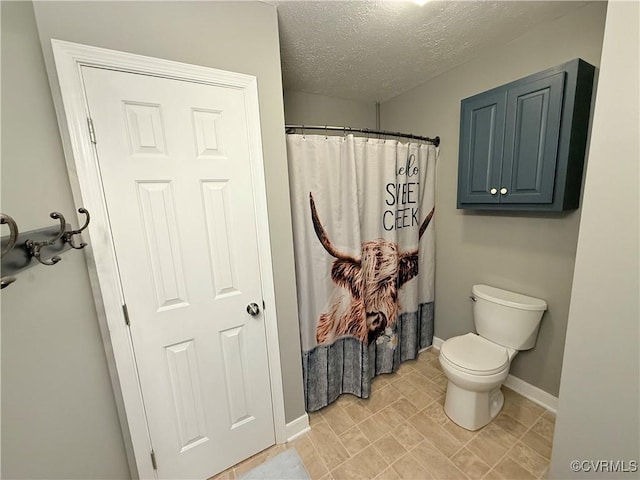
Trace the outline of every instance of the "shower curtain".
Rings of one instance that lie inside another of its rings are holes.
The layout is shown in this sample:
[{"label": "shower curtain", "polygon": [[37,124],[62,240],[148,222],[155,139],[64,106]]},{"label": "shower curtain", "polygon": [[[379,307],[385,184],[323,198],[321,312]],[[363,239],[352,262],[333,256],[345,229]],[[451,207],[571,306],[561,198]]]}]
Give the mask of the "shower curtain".
[{"label": "shower curtain", "polygon": [[305,135],[289,134],[287,140],[294,241],[306,408],[310,413],[334,402],[341,393],[349,393],[365,398],[369,398],[372,378],[377,374],[394,372],[403,361],[415,358],[419,350],[432,344],[433,335],[434,289],[434,227],[435,169],[438,152],[434,145],[345,136]]}]

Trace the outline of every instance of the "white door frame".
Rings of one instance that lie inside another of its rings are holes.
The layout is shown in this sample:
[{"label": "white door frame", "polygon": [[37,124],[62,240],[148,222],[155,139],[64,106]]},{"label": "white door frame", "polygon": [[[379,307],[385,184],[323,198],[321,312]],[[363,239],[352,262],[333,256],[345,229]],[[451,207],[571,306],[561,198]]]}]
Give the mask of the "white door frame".
[{"label": "white door frame", "polygon": [[89,246],[85,249],[93,293],[128,454],[130,468],[133,474],[142,478],[156,478],[150,455],[151,449],[141,390],[135,364],[132,340],[123,316],[123,296],[97,160],[97,153],[91,140],[88,127],[88,105],[84,91],[81,67],[90,66],[238,89],[244,93],[249,142],[251,171],[256,217],[262,220],[256,222],[259,256],[259,268],[266,307],[264,313],[276,443],[284,443],[287,439],[272,265],[267,211],[257,85],[256,77],[204,67],[67,42],[53,39],[52,43],[63,108],[56,108],[74,200],[77,206],[84,206],[91,213],[91,222],[88,228]]}]

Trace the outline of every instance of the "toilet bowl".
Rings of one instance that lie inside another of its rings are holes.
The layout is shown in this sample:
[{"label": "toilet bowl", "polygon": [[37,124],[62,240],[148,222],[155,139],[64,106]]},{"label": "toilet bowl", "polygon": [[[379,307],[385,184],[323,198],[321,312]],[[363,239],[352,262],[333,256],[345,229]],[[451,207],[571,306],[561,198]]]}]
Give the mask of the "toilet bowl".
[{"label": "toilet bowl", "polygon": [[503,403],[503,398],[500,387],[508,376],[511,359],[516,355],[517,351],[500,346],[472,333],[461,336],[455,337],[442,344],[440,355],[440,363],[444,372],[448,379],[447,392],[445,402],[445,413],[459,425],[469,430],[477,430],[491,421],[501,410]]},{"label": "toilet bowl", "polygon": [[546,301],[485,285],[475,285],[472,290],[473,314],[478,334],[470,333],[450,338],[442,344],[439,359],[443,370],[448,380],[445,402],[445,412],[452,421],[464,428],[472,431],[481,428],[490,422],[502,409],[504,399],[500,387],[508,376],[511,362],[518,351],[533,348],[542,315],[547,308]]}]

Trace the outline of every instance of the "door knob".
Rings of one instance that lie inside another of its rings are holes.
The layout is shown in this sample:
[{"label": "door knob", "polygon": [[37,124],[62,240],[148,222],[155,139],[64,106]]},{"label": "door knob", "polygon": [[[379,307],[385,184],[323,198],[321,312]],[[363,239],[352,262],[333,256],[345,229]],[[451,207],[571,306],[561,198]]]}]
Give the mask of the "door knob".
[{"label": "door knob", "polygon": [[491,188],[490,192],[491,194],[492,195],[498,194],[497,193],[497,189],[495,188]]},{"label": "door knob", "polygon": [[247,313],[252,316],[256,316],[260,313],[260,309],[257,303],[252,303],[248,305],[246,309]]},{"label": "door knob", "polygon": [[500,192],[502,195],[507,194],[507,189],[506,187],[502,187],[500,191]]}]

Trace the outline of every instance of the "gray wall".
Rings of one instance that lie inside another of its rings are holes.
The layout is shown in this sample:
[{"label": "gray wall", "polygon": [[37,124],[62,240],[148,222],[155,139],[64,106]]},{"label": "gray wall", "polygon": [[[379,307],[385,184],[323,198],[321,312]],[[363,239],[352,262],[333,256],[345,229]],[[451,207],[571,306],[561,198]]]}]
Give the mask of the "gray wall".
[{"label": "gray wall", "polygon": [[600,472],[573,473],[569,465],[572,460],[640,460],[640,366],[639,347],[640,329],[639,281],[640,155],[639,135],[640,129],[640,4],[636,2],[610,2],[608,8],[597,100],[595,110],[578,243],[560,393],[560,403],[557,417],[550,478],[639,478],[639,471],[616,475]]},{"label": "gray wall", "polygon": [[[37,31],[30,3],[13,4],[2,1],[2,211],[14,215],[23,231],[50,223],[49,211],[73,212],[73,204],[43,60],[52,68],[52,57],[49,39],[53,38],[256,75],[258,83],[279,330],[287,423],[304,414],[304,410],[286,156],[283,126],[284,121],[276,8],[260,2],[39,2],[34,5]],[[35,267],[19,277],[17,283],[2,291],[2,418],[2,478],[22,477],[71,478],[124,478],[128,476],[123,444],[83,256],[80,252],[65,253],[63,262],[55,267]]]},{"label": "gray wall", "polygon": [[[2,478],[129,478],[128,467],[83,253],[71,251],[64,254],[63,261],[53,267],[37,266],[19,275],[16,282],[2,291],[2,439]],[[2,2],[1,97],[2,211],[13,216],[22,231],[53,225],[48,213],[57,209],[75,223],[74,210],[52,100],[48,85],[31,2]]]},{"label": "gray wall", "polygon": [[576,211],[561,215],[476,213],[456,209],[456,199],[460,100],[464,98],[577,57],[595,65],[599,64],[606,7],[606,3],[592,3],[564,17],[538,25],[516,40],[485,52],[472,61],[449,71],[381,105],[382,129],[406,131],[429,136],[441,135],[442,140],[438,169],[436,211],[436,302],[435,335],[443,339],[474,330],[469,297],[472,284],[485,283],[542,298],[548,302],[549,309],[543,318],[537,344],[533,350],[519,353],[510,369],[513,375],[554,395],[558,393],[580,213]]},{"label": "gray wall", "polygon": [[[375,129],[376,125],[376,110],[374,102],[368,102],[344,99],[296,91],[284,90],[284,103],[285,119],[287,124],[325,125],[346,126]],[[315,131],[309,131],[309,133],[323,134],[323,132]]]}]

